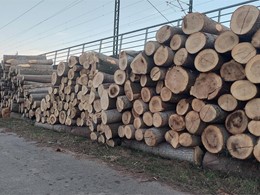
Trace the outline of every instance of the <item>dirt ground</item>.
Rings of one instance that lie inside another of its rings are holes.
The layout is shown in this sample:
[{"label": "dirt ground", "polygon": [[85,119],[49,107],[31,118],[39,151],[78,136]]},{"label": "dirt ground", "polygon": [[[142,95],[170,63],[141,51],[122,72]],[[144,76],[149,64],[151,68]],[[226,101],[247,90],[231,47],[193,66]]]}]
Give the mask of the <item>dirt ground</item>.
[{"label": "dirt ground", "polygon": [[180,191],[195,194],[260,194],[260,173],[258,177],[246,177],[242,175],[234,175],[230,173],[221,173],[216,171],[203,169],[185,162],[175,160],[175,161],[165,159],[138,151],[120,147],[111,148],[86,139],[86,138],[74,136],[68,134],[56,132],[33,126],[30,122],[18,119],[0,119],[0,127],[10,128],[5,131],[11,131],[24,138],[29,141],[35,141],[39,147],[49,147],[57,151],[59,151],[73,154],[77,159],[92,158],[104,163],[116,170],[122,171],[126,174],[145,181],[156,181],[170,186],[174,189],[178,189]]}]

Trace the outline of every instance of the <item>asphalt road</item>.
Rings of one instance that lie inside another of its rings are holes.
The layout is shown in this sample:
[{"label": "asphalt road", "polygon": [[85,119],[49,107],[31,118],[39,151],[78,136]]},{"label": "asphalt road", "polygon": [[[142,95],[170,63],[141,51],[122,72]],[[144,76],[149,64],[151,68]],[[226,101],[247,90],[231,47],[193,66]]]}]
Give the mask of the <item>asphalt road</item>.
[{"label": "asphalt road", "polygon": [[12,133],[5,133],[0,131],[0,194],[7,195],[25,194],[42,195],[48,195],[50,194],[61,195],[106,194],[157,194],[169,194],[173,195],[176,194],[180,195],[184,193],[175,190],[167,186],[155,181],[143,181],[120,171],[115,170],[103,163],[93,159],[78,159],[73,155],[68,153],[56,152],[50,148],[37,147],[34,142],[28,142]]}]

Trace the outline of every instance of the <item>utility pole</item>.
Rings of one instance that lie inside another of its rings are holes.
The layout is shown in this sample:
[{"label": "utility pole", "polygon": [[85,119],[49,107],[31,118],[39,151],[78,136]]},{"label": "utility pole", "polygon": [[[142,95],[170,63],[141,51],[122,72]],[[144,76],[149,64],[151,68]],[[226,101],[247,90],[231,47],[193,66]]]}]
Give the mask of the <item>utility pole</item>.
[{"label": "utility pole", "polygon": [[189,9],[188,13],[192,13],[193,7],[193,0],[189,0]]},{"label": "utility pole", "polygon": [[113,37],[114,35],[113,40],[113,56],[117,56],[118,54],[118,42],[119,26],[119,22],[120,6],[120,0],[115,0],[114,18],[114,30]]}]

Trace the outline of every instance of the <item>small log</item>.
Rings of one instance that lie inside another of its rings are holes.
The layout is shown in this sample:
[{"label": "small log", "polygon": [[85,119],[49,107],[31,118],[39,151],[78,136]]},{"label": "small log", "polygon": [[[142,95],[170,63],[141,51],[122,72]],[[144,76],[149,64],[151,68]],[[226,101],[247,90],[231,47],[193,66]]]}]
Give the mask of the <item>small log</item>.
[{"label": "small log", "polygon": [[201,111],[199,113],[201,120],[208,123],[220,123],[224,122],[227,115],[227,113],[221,109],[218,105],[212,104],[206,104],[206,105],[202,107]]},{"label": "small log", "polygon": [[136,129],[145,128],[147,127],[142,118],[140,117],[135,117],[133,123],[133,124]]},{"label": "small log", "polygon": [[251,100],[246,103],[245,108],[245,112],[248,118],[252,119],[253,120],[260,120],[260,109],[259,111],[260,103],[260,98],[255,98]]},{"label": "small log", "polygon": [[123,85],[127,79],[127,76],[125,71],[123,70],[117,70],[114,74],[114,79],[115,83],[119,85]]},{"label": "small log", "polygon": [[145,132],[147,129],[136,129],[135,134],[135,138],[137,141],[141,141],[144,140],[144,136]]},{"label": "small log", "polygon": [[133,61],[134,57],[140,53],[139,51],[125,50],[127,51],[121,51],[119,55],[119,68],[122,70],[128,70],[132,61]]},{"label": "small log", "polygon": [[169,25],[165,25],[161,27],[156,33],[156,40],[160,43],[166,45],[168,45],[170,43],[171,39],[174,34],[183,34],[182,29],[178,27],[174,27]]},{"label": "small log", "polygon": [[191,111],[186,114],[185,119],[186,128],[189,133],[197,135],[201,135],[203,131],[206,127],[206,123],[205,123],[202,121],[201,120],[198,112],[194,111]]},{"label": "small log", "polygon": [[170,115],[168,122],[169,124],[169,126],[172,130],[177,131],[181,131],[185,130],[186,125],[185,124],[185,120],[183,116],[177,114],[174,114]]},{"label": "small log", "polygon": [[119,69],[119,60],[115,58],[108,56],[105,55],[100,53],[95,52],[91,52],[90,55],[91,66],[91,71],[94,72],[97,70],[98,70],[104,73],[110,74],[114,74],[115,71]]},{"label": "small log", "polygon": [[155,89],[150,87],[151,88],[147,87],[143,87],[141,90],[141,97],[143,101],[147,103],[148,102],[150,101],[152,97],[156,95],[156,93]]},{"label": "small log", "polygon": [[222,65],[220,70],[220,74],[224,81],[234,81],[241,80],[245,78],[245,70],[243,66],[239,63],[233,60],[230,60]]},{"label": "small log", "polygon": [[192,69],[194,69],[194,57],[195,59],[194,55],[189,54],[187,50],[184,48],[182,48],[178,50],[175,54],[174,59],[173,61],[175,65],[185,67]]},{"label": "small log", "polygon": [[157,112],[153,114],[153,125],[156,127],[161,127],[168,126],[169,117],[174,114],[176,113],[173,111],[167,111],[165,112]]},{"label": "small log", "polygon": [[90,140],[95,141],[99,140],[98,139],[98,137],[99,133],[97,132],[91,132],[90,135]]},{"label": "small log", "polygon": [[116,108],[116,99],[114,98],[112,99],[111,97],[110,99],[107,91],[104,91],[102,94],[101,99],[100,97],[101,105],[101,109],[106,110],[112,109]]},{"label": "small log", "polygon": [[135,57],[130,66],[132,70],[133,73],[136,74],[145,74],[149,73],[152,68],[154,65],[153,59],[148,57],[144,52],[143,52],[139,54]]},{"label": "small log", "polygon": [[172,93],[171,90],[166,87],[164,87],[161,89],[160,96],[162,100],[162,101],[166,102],[177,103],[185,96],[181,95],[177,95]]},{"label": "small log", "polygon": [[244,132],[247,128],[248,124],[248,119],[244,111],[242,110],[237,110],[232,113],[230,113],[227,117],[225,121],[225,126],[228,131],[232,134],[240,134]]},{"label": "small log", "polygon": [[247,127],[250,133],[255,136],[260,137],[260,121],[252,120],[248,123],[248,127]]},{"label": "small log", "polygon": [[249,134],[237,134],[229,137],[227,141],[227,149],[229,153],[230,153],[232,157],[243,160],[252,157],[253,153],[253,150],[256,143],[256,141],[255,137]]},{"label": "small log", "polygon": [[168,71],[165,78],[165,86],[171,90],[174,94],[187,93],[189,92],[190,88],[194,83],[196,78],[196,73],[189,70],[186,70],[178,66],[176,66],[172,68],[168,70]]},{"label": "small log", "polygon": [[152,87],[156,86],[157,82],[153,81],[150,76],[146,75],[141,75],[140,81],[140,85],[143,87]]},{"label": "small log", "polygon": [[124,95],[124,88],[116,84],[112,84],[109,86],[108,93],[109,97],[112,98],[116,98],[117,96]]},{"label": "small log", "polygon": [[176,51],[180,49],[185,47],[185,43],[187,39],[187,35],[178,34],[174,34],[171,39],[170,44],[170,46],[173,51]]},{"label": "small log", "polygon": [[185,47],[190,54],[195,54],[199,52],[204,49],[208,48],[212,48],[214,47],[214,43],[216,38],[216,36],[208,33],[198,32],[191,34],[188,38],[185,44]]},{"label": "small log", "polygon": [[153,96],[150,101],[149,104],[149,110],[153,113],[163,111],[171,110],[175,109],[175,105],[173,104],[163,102],[161,98],[159,97],[161,96]]},{"label": "small log", "polygon": [[149,146],[156,146],[164,141],[165,141],[165,140],[164,136],[166,132],[169,129],[167,128],[149,128],[151,129],[147,129],[144,134],[144,139],[145,143]]},{"label": "small log", "polygon": [[120,138],[124,138],[125,136],[125,128],[124,127],[126,126],[122,125],[118,127],[118,135]]},{"label": "small log", "polygon": [[191,109],[192,111],[191,104],[192,99],[191,98],[189,99],[185,98],[183,99],[182,99],[177,103],[176,108],[176,113],[179,115],[186,115],[186,113],[188,113]]},{"label": "small log", "polygon": [[226,31],[222,33],[216,38],[214,45],[215,49],[218,53],[226,53],[231,51],[239,42],[239,38],[236,34],[231,31]]},{"label": "small log", "polygon": [[228,28],[217,22],[209,18],[205,15],[204,14],[195,12],[196,13],[190,13],[186,15],[183,19],[182,25],[182,29],[184,33],[189,35],[190,34],[197,32],[204,32],[218,35],[224,31],[228,30]]},{"label": "small log", "polygon": [[68,65],[70,68],[74,67],[74,66],[79,64],[79,57],[77,56],[70,56],[68,61]]},{"label": "small log", "polygon": [[133,104],[132,103],[126,96],[118,96],[117,99],[116,103],[116,107],[119,112],[121,112],[128,109],[131,109]]},{"label": "small log", "polygon": [[201,144],[201,140],[200,136],[192,135],[189,133],[184,132],[186,133],[181,133],[179,137],[179,141],[180,145],[184,146],[185,147],[189,147],[200,146]]},{"label": "small log", "polygon": [[260,17],[259,9],[255,6],[251,5],[245,5],[241,6],[233,12],[230,23],[230,26],[233,32],[238,35],[248,36],[251,35],[259,29],[260,25],[259,23]]},{"label": "small log", "polygon": [[135,132],[136,130],[133,125],[127,125],[124,127],[125,131],[125,137],[128,139],[134,139],[135,137]]},{"label": "small log", "polygon": [[96,112],[101,112],[102,108],[101,107],[101,100],[100,99],[96,99],[93,103],[93,107]]},{"label": "small log", "polygon": [[140,90],[141,92],[141,88],[140,84],[134,83],[133,83],[129,80],[128,79],[125,83],[124,88],[125,93],[127,97],[130,101],[132,101],[141,97]]},{"label": "small log", "polygon": [[201,72],[207,72],[220,69],[224,61],[223,57],[214,50],[212,49],[205,49],[200,52],[199,52],[195,58],[194,64],[196,69]]},{"label": "small log", "polygon": [[99,85],[98,89],[98,93],[100,97],[102,96],[103,92],[109,89],[109,86],[113,83],[106,83]]},{"label": "small log", "polygon": [[164,81],[158,81],[155,88],[157,94],[160,94],[162,89],[164,86]]},{"label": "small log", "polygon": [[53,64],[53,60],[51,59],[41,59],[43,60],[39,59],[30,59],[32,60],[28,60],[29,65],[30,64],[33,64],[38,65],[36,64],[48,65],[52,65]]},{"label": "small log", "polygon": [[243,42],[236,45],[232,50],[231,54],[234,60],[238,62],[238,63],[245,64],[251,59],[255,56],[256,56],[257,52],[256,50],[251,43],[247,42]]},{"label": "small log", "polygon": [[147,56],[153,56],[157,50],[161,45],[161,44],[156,41],[148,41],[145,45],[144,47],[144,51]]},{"label": "small log", "polygon": [[254,34],[251,40],[251,44],[256,48],[259,49],[260,47],[260,30],[258,29]]},{"label": "small log", "polygon": [[179,142],[179,137],[181,133],[182,132],[178,132],[173,130],[170,130],[166,132],[165,135],[165,139],[167,143],[168,141],[169,145],[170,143],[172,147],[175,148],[175,149],[180,147],[181,146]]},{"label": "small log", "polygon": [[260,161],[260,139],[259,137],[257,143],[254,147],[254,148],[253,152],[254,156],[259,163]]},{"label": "small log", "polygon": [[60,76],[67,76],[69,69],[68,63],[66,62],[60,62],[57,67],[57,75]]},{"label": "small log", "polygon": [[173,50],[170,47],[163,45],[159,47],[156,51],[153,57],[154,61],[154,63],[158,66],[162,66],[166,67],[172,65],[173,63],[174,54]]},{"label": "small log", "polygon": [[225,148],[226,142],[228,138],[228,133],[224,127],[225,126],[217,125],[208,125],[204,130],[201,136],[201,139],[204,146],[210,153],[212,153],[216,154],[222,152]]},{"label": "small log", "polygon": [[153,124],[153,115],[149,110],[147,113],[146,111],[143,115],[143,120],[145,124],[149,127],[151,127]]},{"label": "small log", "polygon": [[98,88],[98,86],[104,83],[113,83],[114,81],[114,76],[112,75],[100,72],[99,72],[94,76],[93,81],[93,86],[94,88]]},{"label": "small log", "polygon": [[133,108],[138,115],[142,115],[143,113],[148,111],[149,109],[149,104],[148,104],[144,102],[140,99],[136,100],[135,100],[133,104]]},{"label": "small log", "polygon": [[254,56],[246,65],[245,68],[245,72],[247,79],[253,83],[259,84],[260,82],[260,74],[259,70],[260,64],[259,66],[260,60],[260,55],[258,55]]},{"label": "small log", "polygon": [[133,123],[134,122],[134,118],[133,114],[129,111],[126,111],[122,113],[122,120],[123,124],[127,125]]},{"label": "small log", "polygon": [[157,67],[153,67],[150,73],[150,76],[153,81],[155,81],[164,80],[168,69],[167,68]]},{"label": "small log", "polygon": [[121,127],[122,123],[114,123],[112,124],[105,125],[104,132],[105,130],[105,135],[106,139],[111,139],[117,137],[118,137],[118,129],[120,125]]},{"label": "small log", "polygon": [[238,102],[237,100],[233,95],[229,94],[225,94],[221,95],[218,99],[218,104],[222,110],[229,112],[234,111],[238,106]]},{"label": "small log", "polygon": [[22,81],[30,81],[44,83],[51,83],[51,79],[52,75],[23,75],[22,77]]},{"label": "small log", "polygon": [[247,80],[237,80],[239,81],[235,81],[231,86],[230,91],[233,96],[238,100],[243,101],[247,101],[255,97],[259,94],[258,89],[256,85]]},{"label": "small log", "polygon": [[122,113],[120,113],[115,109],[111,109],[113,110],[102,110],[101,115],[101,119],[103,124],[109,124],[113,123],[120,122],[122,117]]},{"label": "small log", "polygon": [[112,138],[114,139],[110,139],[106,140],[106,144],[111,147],[120,146],[122,142],[122,140],[118,138]]},{"label": "small log", "polygon": [[219,95],[220,95],[221,91],[225,90],[225,87],[223,86],[223,82],[220,76],[214,73],[210,73],[212,72],[208,73],[200,73],[196,80],[194,84],[191,88],[190,90],[190,94],[198,99],[206,99],[210,100],[213,99]]}]

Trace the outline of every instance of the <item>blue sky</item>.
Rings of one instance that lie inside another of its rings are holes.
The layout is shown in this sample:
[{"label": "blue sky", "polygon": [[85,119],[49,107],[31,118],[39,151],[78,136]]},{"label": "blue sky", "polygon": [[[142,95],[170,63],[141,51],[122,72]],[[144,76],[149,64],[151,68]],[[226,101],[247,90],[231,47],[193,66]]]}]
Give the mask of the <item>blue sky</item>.
[{"label": "blue sky", "polygon": [[[0,57],[4,54],[14,54],[17,52],[20,54],[40,54],[49,51],[106,37],[113,35],[114,0],[1,0],[0,25]],[[121,33],[165,22],[166,20],[158,11],[151,6],[147,0],[121,0],[120,21],[120,33]],[[184,16],[184,12],[179,8],[180,6],[176,0],[149,0],[168,20],[172,20],[180,18]],[[237,3],[244,2],[243,0],[194,0],[194,11],[203,12]],[[183,9],[187,9],[185,2],[189,0],[181,0],[181,5]]]}]

